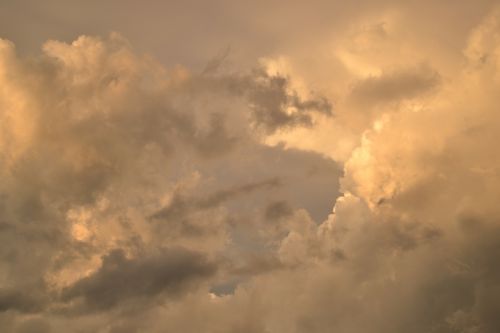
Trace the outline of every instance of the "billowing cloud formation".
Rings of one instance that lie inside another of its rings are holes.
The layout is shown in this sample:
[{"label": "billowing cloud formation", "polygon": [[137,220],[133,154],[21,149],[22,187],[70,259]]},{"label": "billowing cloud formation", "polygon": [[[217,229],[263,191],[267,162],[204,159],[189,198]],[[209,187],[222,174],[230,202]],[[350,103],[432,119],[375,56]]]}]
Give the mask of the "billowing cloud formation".
[{"label": "billowing cloud formation", "polygon": [[408,13],[427,13],[420,6],[394,7],[390,7],[355,16],[349,27],[335,26],[337,44],[327,53],[333,62],[321,65],[338,75],[321,81],[322,75],[306,74],[300,60],[304,53],[286,47],[290,55],[261,58],[249,71],[225,65],[229,54],[225,51],[198,73],[181,66],[165,66],[146,56],[139,56],[123,38],[114,33],[108,38],[80,37],[70,44],[56,41],[46,42],[41,56],[29,58],[18,56],[11,41],[0,42],[0,257],[0,328],[7,332],[250,332],[254,333],[307,332],[373,332],[492,333],[500,331],[500,271],[496,263],[500,254],[500,212],[498,208],[500,158],[495,148],[500,127],[497,98],[500,87],[500,11],[482,8],[489,14],[469,27],[441,32],[454,37],[449,48],[428,50],[430,37],[423,31],[407,32],[415,23]]},{"label": "billowing cloud formation", "polygon": [[[207,298],[212,287],[232,281],[242,281],[259,272],[259,263],[266,262],[265,253],[255,258],[253,253],[263,246],[274,247],[275,233],[263,215],[269,203],[279,201],[296,209],[307,208],[319,219],[326,215],[332,198],[338,194],[339,165],[317,154],[261,144],[263,133],[298,126],[313,126],[313,113],[331,114],[331,104],[322,97],[303,97],[291,87],[288,77],[267,73],[262,64],[247,73],[222,71],[216,67],[197,75],[180,66],[169,70],[149,58],[137,56],[122,37],[113,33],[108,39],[81,36],[71,44],[54,41],[46,42],[41,57],[25,59],[18,56],[11,42],[1,41],[0,69],[2,84],[0,99],[2,105],[0,151],[2,182],[0,186],[1,198],[2,275],[0,306],[6,330],[28,331],[37,325],[49,331],[65,318],[89,318],[91,328],[104,324],[96,318],[106,313],[120,317],[124,311],[135,311],[147,315],[147,311],[202,290]],[[319,201],[309,197],[310,193],[328,193]]]}]

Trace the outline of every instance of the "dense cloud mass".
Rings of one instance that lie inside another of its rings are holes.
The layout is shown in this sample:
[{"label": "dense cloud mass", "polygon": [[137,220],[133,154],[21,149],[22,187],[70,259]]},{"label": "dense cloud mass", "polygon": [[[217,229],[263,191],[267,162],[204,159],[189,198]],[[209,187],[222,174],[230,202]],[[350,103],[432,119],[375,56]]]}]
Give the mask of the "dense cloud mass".
[{"label": "dense cloud mass", "polygon": [[[207,10],[207,17],[222,8],[233,18],[210,28],[205,41],[194,28],[177,31],[191,46],[170,45],[172,57],[145,54],[119,33],[107,33],[93,4],[83,6],[83,14],[96,18],[96,26],[72,41],[45,40],[40,54],[16,49],[17,40],[0,39],[0,332],[22,333],[136,333],[140,332],[357,333],[496,333],[500,331],[500,206],[500,154],[495,146],[500,139],[499,95],[500,91],[500,10],[487,1],[449,5],[426,2],[361,1],[354,6],[331,2],[293,3],[284,11],[272,0],[267,7],[238,7],[219,0],[210,8],[200,8],[186,20],[201,19],[197,11]],[[206,49],[218,36],[240,36],[244,41],[215,53]],[[120,31],[136,5],[123,1],[125,10],[104,25]],[[73,11],[53,0],[46,7],[60,5],[51,15],[74,15]],[[0,25],[0,33],[15,37],[7,28],[21,24],[7,18]],[[145,12],[155,21],[162,5],[153,1]],[[179,13],[195,12],[191,3],[170,9]],[[42,24],[49,12],[36,6],[41,18],[32,25]],[[19,4],[1,7],[19,16]],[[150,21],[135,32],[147,37]],[[448,23],[436,18],[444,13],[452,13]],[[85,32],[63,20],[78,35]]]}]

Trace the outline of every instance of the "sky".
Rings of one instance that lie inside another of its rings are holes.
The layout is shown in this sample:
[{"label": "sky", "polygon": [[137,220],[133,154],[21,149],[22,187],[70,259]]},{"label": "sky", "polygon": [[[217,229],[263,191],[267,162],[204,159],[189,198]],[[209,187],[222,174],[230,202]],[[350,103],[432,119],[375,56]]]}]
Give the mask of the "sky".
[{"label": "sky", "polygon": [[500,333],[500,150],[500,4],[492,0],[423,0],[199,1],[136,1],[0,0],[0,332],[27,333],[492,333]]}]

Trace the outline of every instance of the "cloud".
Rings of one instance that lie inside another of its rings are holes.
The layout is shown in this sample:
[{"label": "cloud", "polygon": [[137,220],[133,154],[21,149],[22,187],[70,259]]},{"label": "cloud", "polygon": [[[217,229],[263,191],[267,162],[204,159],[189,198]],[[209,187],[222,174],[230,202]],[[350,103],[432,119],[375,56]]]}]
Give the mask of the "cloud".
[{"label": "cloud", "polygon": [[365,107],[372,107],[382,103],[398,102],[402,100],[414,98],[434,90],[441,80],[438,73],[424,64],[415,68],[409,69],[398,70],[377,76],[372,76],[355,83],[352,90],[350,98],[356,104],[360,104]]},{"label": "cloud", "polygon": [[0,291],[0,312],[9,311],[16,311],[28,313],[37,312],[42,308],[44,304],[43,300],[41,300],[39,295],[36,295],[34,291],[30,291],[29,293],[13,290],[4,290],[6,289]]},{"label": "cloud", "polygon": [[48,333],[52,332],[50,324],[44,320],[39,318],[32,318],[34,319],[27,320],[20,324],[17,328],[15,332],[18,333]]},{"label": "cloud", "polygon": [[247,85],[242,88],[247,91],[253,112],[254,117],[257,125],[262,126],[270,133],[282,127],[307,126],[311,126],[313,122],[311,112],[317,112],[328,115],[332,115],[332,105],[327,99],[322,98],[303,100],[295,93],[288,93],[289,86],[288,79],[282,76],[270,76],[261,69],[254,73],[257,84]]},{"label": "cloud", "polygon": [[138,258],[128,259],[122,250],[116,249],[103,257],[101,267],[94,273],[76,282],[62,291],[62,299],[66,302],[81,299],[82,311],[96,311],[109,310],[115,307],[139,300],[149,302],[160,296],[175,297],[181,294],[195,283],[208,278],[216,272],[217,265],[209,261],[200,254],[181,249],[162,250],[159,254]]},{"label": "cloud", "polygon": [[292,209],[287,202],[283,201],[278,201],[272,203],[267,206],[265,213],[265,217],[271,220],[273,220],[289,216],[292,214]]},{"label": "cloud", "polygon": [[[12,43],[0,41],[0,303],[0,329],[9,332],[289,332],[380,332],[491,333],[499,331],[499,232],[500,158],[495,148],[499,138],[498,96],[499,80],[499,12],[493,11],[471,30],[485,2],[468,17],[466,4],[458,3],[455,15],[443,29],[429,18],[446,11],[442,4],[396,4],[375,2],[367,8],[337,4],[320,8],[341,8],[351,15],[320,29],[317,21],[287,31],[303,50],[283,46],[285,70],[271,60],[243,69],[226,66],[229,57],[226,51],[198,72],[181,66],[164,66],[147,56],[140,56],[120,35],[112,34],[109,38],[81,37],[70,43],[47,41],[40,57],[19,58]],[[317,128],[319,124],[325,136],[308,151],[297,149],[285,135],[296,136],[295,142],[308,141]],[[344,151],[338,162],[327,158],[330,147]],[[292,17],[307,22],[309,5]],[[285,143],[267,141],[270,135],[281,135]],[[281,59],[278,51],[265,56]]]},{"label": "cloud", "polygon": [[[316,215],[325,214],[329,199],[316,200],[310,195],[321,181],[333,187],[321,190],[337,194],[339,165],[316,154],[265,146],[260,140],[267,131],[305,125],[298,117],[308,118],[312,112],[330,113],[330,106],[326,99],[303,98],[290,87],[290,78],[269,74],[261,67],[254,71],[226,72],[216,69],[198,75],[180,66],[168,70],[149,57],[137,55],[126,40],[115,33],[108,38],[81,36],[70,44],[57,41],[46,42],[41,57],[26,58],[18,56],[12,43],[2,40],[0,53],[1,111],[0,157],[1,161],[0,208],[2,251],[0,306],[6,329],[31,330],[30,318],[37,315],[47,321],[53,331],[60,331],[72,317],[80,331],[96,331],[104,312],[121,317],[129,309],[137,309],[146,316],[163,302],[176,303],[192,294],[209,293],[213,285],[235,280],[237,284],[281,264],[275,260],[261,264],[261,259],[238,261],[238,257],[228,256],[230,238],[240,238],[234,245],[249,251],[265,241],[259,230],[250,228],[261,223],[262,216],[251,211],[261,209],[273,200],[293,198],[293,208],[304,205],[311,207]],[[267,124],[257,118],[268,112],[283,117],[284,121]],[[301,187],[303,192],[295,194],[287,189]],[[221,271],[218,262],[222,260],[228,262]],[[144,327],[129,322],[125,327]],[[308,201],[301,203],[300,197],[308,195]]]},{"label": "cloud", "polygon": [[[496,57],[485,60],[473,56],[466,59],[466,64],[454,80],[433,87],[435,96],[422,98],[401,87],[404,93],[393,95],[399,98],[413,98],[425,105],[416,109],[404,103],[376,114],[372,127],[365,131],[358,147],[346,163],[342,184],[344,195],[336,200],[333,214],[323,223],[316,225],[305,216],[297,214],[287,217],[286,232],[275,250],[283,267],[268,274],[260,274],[238,285],[231,295],[221,296],[212,304],[197,303],[199,311],[204,311],[228,332],[245,320],[236,309],[228,319],[227,310],[239,306],[255,323],[271,332],[401,332],[496,332],[500,327],[495,313],[498,306],[498,271],[494,262],[499,249],[498,226],[499,212],[494,198],[498,198],[497,155],[491,148],[497,139],[498,125],[494,90],[498,88]],[[498,44],[495,30],[498,14],[493,13],[473,32],[471,44],[483,53],[491,54]],[[189,332],[200,328],[194,323],[186,323],[186,316],[180,311],[158,326],[170,328],[179,327]]]},{"label": "cloud", "polygon": [[151,218],[156,219],[179,219],[193,211],[206,210],[215,207],[228,200],[234,199],[238,196],[242,195],[263,189],[264,190],[280,186],[281,184],[279,178],[275,178],[259,182],[241,185],[235,187],[230,189],[220,190],[204,198],[187,199],[182,197],[182,193],[176,192],[171,200],[170,204],[152,215]]},{"label": "cloud", "polygon": [[191,90],[202,92],[215,92],[220,91],[237,97],[244,98],[249,108],[253,126],[269,134],[283,128],[290,128],[313,125],[313,114],[321,114],[332,117],[332,103],[326,98],[322,96],[313,96],[309,98],[301,97],[298,92],[293,89],[290,78],[279,73],[271,74],[262,65],[255,68],[248,73],[213,72],[205,73],[198,77],[193,77],[191,84]]}]

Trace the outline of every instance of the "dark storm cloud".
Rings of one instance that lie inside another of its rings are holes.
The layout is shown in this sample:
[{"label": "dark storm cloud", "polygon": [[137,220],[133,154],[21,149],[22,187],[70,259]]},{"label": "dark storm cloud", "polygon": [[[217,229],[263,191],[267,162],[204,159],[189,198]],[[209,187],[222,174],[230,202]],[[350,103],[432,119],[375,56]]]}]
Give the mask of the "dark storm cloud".
[{"label": "dark storm cloud", "polygon": [[279,75],[273,76],[268,75],[262,70],[257,70],[254,75],[255,84],[249,85],[246,89],[256,123],[260,126],[264,127],[269,133],[283,127],[306,126],[312,126],[312,118],[311,113],[316,112],[328,115],[332,115],[332,105],[326,98],[320,98],[308,100],[303,100],[295,93],[289,93],[289,83],[288,78]]},{"label": "dark storm cloud", "polygon": [[0,289],[0,312],[9,311],[16,311],[26,313],[34,313],[38,312],[43,309],[44,304],[47,300],[42,298],[40,291],[44,288],[40,286],[39,289],[31,288],[19,288],[19,290],[9,289],[4,288]]},{"label": "dark storm cloud", "polygon": [[272,189],[281,186],[281,180],[278,178],[272,178],[263,181],[235,186],[231,188],[217,191],[201,198],[185,198],[182,193],[175,192],[170,204],[151,216],[152,219],[162,219],[171,220],[180,219],[192,212],[214,208],[228,200],[234,199],[238,197],[255,191]]},{"label": "dark storm cloud", "polygon": [[433,90],[441,81],[440,75],[434,70],[426,65],[421,65],[414,68],[398,70],[380,74],[380,76],[373,76],[362,80],[354,84],[351,94],[349,98],[355,103],[363,106],[372,105],[376,105],[382,103],[395,102],[406,99],[410,99]]},{"label": "dark storm cloud", "polygon": [[270,203],[266,208],[265,212],[265,216],[267,219],[274,220],[282,218],[288,217],[292,215],[293,211],[290,205],[285,201],[275,201],[277,202]]},{"label": "dark storm cloud", "polygon": [[217,270],[216,263],[209,261],[201,254],[182,249],[174,249],[162,250],[154,255],[130,259],[126,258],[123,250],[117,249],[104,256],[101,267],[94,273],[87,277],[83,278],[64,290],[61,297],[65,302],[81,300],[81,311],[96,311],[109,310],[124,304],[147,302],[161,296],[168,298],[179,296],[193,288],[199,283],[213,275]]},{"label": "dark storm cloud", "polygon": [[216,85],[219,85],[229,91],[246,98],[252,112],[252,116],[256,126],[262,128],[268,133],[272,133],[278,129],[283,128],[290,128],[298,126],[310,126],[313,124],[312,113],[318,113],[323,114],[328,116],[332,116],[332,105],[330,101],[324,97],[316,96],[310,99],[303,99],[291,87],[289,78],[279,73],[274,75],[268,74],[264,68],[256,68],[250,74],[244,75],[239,74],[226,76],[222,75],[214,75],[212,79]]}]

